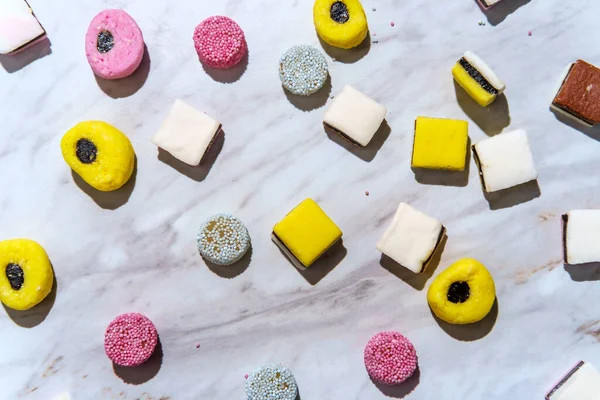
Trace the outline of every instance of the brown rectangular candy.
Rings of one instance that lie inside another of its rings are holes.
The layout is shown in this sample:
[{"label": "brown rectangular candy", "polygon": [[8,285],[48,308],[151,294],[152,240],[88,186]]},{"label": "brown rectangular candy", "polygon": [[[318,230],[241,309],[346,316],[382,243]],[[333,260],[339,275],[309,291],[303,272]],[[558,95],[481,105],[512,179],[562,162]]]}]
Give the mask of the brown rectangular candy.
[{"label": "brown rectangular candy", "polygon": [[589,125],[596,125],[600,123],[600,69],[582,60],[577,60],[571,67],[565,78],[552,103],[553,106],[564,112]]}]

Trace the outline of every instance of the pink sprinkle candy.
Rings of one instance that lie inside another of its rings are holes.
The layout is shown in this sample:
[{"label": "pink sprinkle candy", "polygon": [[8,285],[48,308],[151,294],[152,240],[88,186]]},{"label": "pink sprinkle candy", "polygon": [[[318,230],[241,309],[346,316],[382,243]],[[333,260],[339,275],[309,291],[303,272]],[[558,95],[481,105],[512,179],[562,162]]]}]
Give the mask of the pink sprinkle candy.
[{"label": "pink sprinkle candy", "polygon": [[247,44],[244,33],[240,26],[230,18],[223,16],[212,16],[201,22],[195,29],[193,39],[200,61],[213,68],[224,69],[229,68],[239,63],[247,52]]},{"label": "pink sprinkle candy", "polygon": [[129,313],[120,315],[113,320],[108,326],[105,333],[105,351],[108,357],[117,365],[129,367],[137,366],[148,360],[154,351],[158,341],[158,335],[154,324],[144,315],[137,313]]},{"label": "pink sprinkle candy", "polygon": [[393,21],[389,24],[393,27],[395,26],[395,22]]},{"label": "pink sprinkle candy", "polygon": [[199,347],[200,349],[200,345],[198,342],[196,345],[197,350]]},{"label": "pink sprinkle candy", "polygon": [[398,332],[381,332],[372,337],[367,344],[364,350],[364,360],[367,371],[372,379],[379,383],[390,385],[400,384],[412,376],[416,369],[418,364],[418,360],[414,346],[410,341]]},{"label": "pink sprinkle candy", "polygon": [[245,379],[248,379],[249,375],[247,374],[245,374]]},{"label": "pink sprinkle candy", "polygon": [[528,36],[532,36],[532,31],[529,31],[528,34]]}]

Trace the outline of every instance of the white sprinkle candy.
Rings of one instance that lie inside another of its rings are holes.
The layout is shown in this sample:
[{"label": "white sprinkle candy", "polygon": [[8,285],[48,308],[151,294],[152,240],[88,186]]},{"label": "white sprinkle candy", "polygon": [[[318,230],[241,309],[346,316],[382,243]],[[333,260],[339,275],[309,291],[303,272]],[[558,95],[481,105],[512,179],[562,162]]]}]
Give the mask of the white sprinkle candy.
[{"label": "white sprinkle candy", "polygon": [[286,367],[278,364],[268,364],[252,372],[246,382],[246,390],[247,400],[296,400],[298,392],[297,385],[294,377],[290,370]]},{"label": "white sprinkle candy", "polygon": [[304,45],[297,45],[287,50],[280,59],[280,64],[279,75],[283,86],[293,94],[305,96],[311,95],[323,87],[328,77],[328,66],[325,58],[321,52],[312,46]]},{"label": "white sprinkle candy", "polygon": [[220,265],[230,265],[241,259],[248,250],[250,246],[250,236],[244,224],[237,218],[229,214],[217,214],[208,219],[201,227],[198,233],[197,238],[198,248],[202,256],[212,263]]}]

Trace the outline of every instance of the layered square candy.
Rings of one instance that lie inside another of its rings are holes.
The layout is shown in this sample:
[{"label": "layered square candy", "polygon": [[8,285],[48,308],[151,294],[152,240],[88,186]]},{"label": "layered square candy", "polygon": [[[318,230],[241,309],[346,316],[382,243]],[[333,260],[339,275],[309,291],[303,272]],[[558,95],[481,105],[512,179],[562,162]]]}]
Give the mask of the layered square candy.
[{"label": "layered square candy", "polygon": [[46,37],[46,32],[34,15],[32,10],[25,0],[0,0],[0,54],[14,54],[42,40]]},{"label": "layered square candy", "polygon": [[600,123],[600,69],[582,60],[577,60],[574,64],[570,65],[563,73],[560,80],[560,86],[551,104],[551,108],[557,112],[582,124],[589,127],[594,126]]},{"label": "layered square candy", "polygon": [[445,229],[441,222],[429,216],[405,203],[400,203],[391,223],[379,241],[376,247],[381,252],[409,270],[416,273],[420,273],[424,272],[432,257],[442,241],[445,233]]},{"label": "layered square candy", "polygon": [[501,2],[503,0],[477,0],[481,6],[485,9],[489,9],[491,7]]},{"label": "layered square candy", "polygon": [[592,364],[582,361],[573,368],[550,390],[546,396],[546,400],[600,400],[600,373]]},{"label": "layered square candy", "polygon": [[458,171],[465,170],[468,141],[468,125],[467,121],[424,117],[417,117],[415,122],[413,151],[412,158],[412,168],[435,169]]},{"label": "layered square candy", "polygon": [[323,121],[325,128],[333,131],[348,140],[356,146],[361,147],[367,146],[377,131],[384,120],[387,110],[386,108],[372,99],[347,84],[343,89],[340,94],[336,96],[325,115]]},{"label": "layered square candy", "polygon": [[152,142],[184,163],[194,166],[200,165],[221,129],[221,124],[217,121],[204,113],[199,111],[180,100],[176,100],[163,124],[153,138]]},{"label": "layered square candy", "polygon": [[600,210],[573,210],[563,215],[563,233],[564,261],[568,264],[579,264],[596,262],[600,262],[600,247],[597,240],[600,236]]},{"label": "layered square candy", "polygon": [[308,198],[303,201],[274,226],[272,234],[272,239],[297,268],[303,270],[309,267],[323,254],[342,237],[342,231],[319,206],[314,200]]},{"label": "layered square candy", "polygon": [[505,89],[506,85],[486,63],[477,55],[471,51],[467,51],[457,62],[452,69],[452,74],[457,83],[480,105],[484,107],[492,103]]},{"label": "layered square candy", "polygon": [[531,181],[536,180],[538,175],[534,163],[527,135],[524,130],[516,130],[511,132],[503,133],[481,141],[473,146],[473,151],[475,160],[479,168],[482,184],[486,192],[491,193],[519,185]]}]

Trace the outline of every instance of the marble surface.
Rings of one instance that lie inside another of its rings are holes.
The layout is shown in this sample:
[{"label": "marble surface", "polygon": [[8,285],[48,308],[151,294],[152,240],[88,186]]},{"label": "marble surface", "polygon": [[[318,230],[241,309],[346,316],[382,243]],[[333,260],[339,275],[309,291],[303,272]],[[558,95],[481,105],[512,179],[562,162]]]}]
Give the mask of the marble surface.
[{"label": "marble surface", "polygon": [[[332,79],[325,89],[306,100],[284,93],[277,76],[278,56],[295,43],[322,46],[312,26],[312,0],[254,1],[85,0],[30,0],[51,40],[14,58],[0,57],[0,115],[2,140],[0,144],[0,238],[28,237],[39,241],[49,252],[56,274],[56,288],[46,301],[29,312],[2,311],[0,318],[0,399],[52,399],[63,393],[73,399],[244,399],[244,374],[271,360],[289,365],[298,379],[302,400],[382,399],[386,396],[415,399],[540,399],[561,374],[581,358],[600,365],[600,265],[564,267],[561,258],[561,213],[574,208],[600,208],[600,132],[560,122],[547,108],[557,77],[566,65],[579,57],[600,65],[597,16],[600,6],[595,0],[508,0],[484,14],[473,0],[426,3],[415,0],[364,0],[373,40],[350,52],[326,49]],[[469,119],[472,143],[510,129],[527,129],[539,174],[539,181],[492,197],[484,197],[473,160],[465,174],[414,173],[410,167],[413,120],[418,115]],[[99,194],[73,175],[61,157],[59,142],[64,132],[79,121],[99,118],[117,126],[130,137],[137,154],[137,172],[129,184],[117,193]],[[457,259],[468,256],[483,261],[497,280],[497,306],[483,322],[468,327],[450,326],[433,318],[425,294],[433,277]],[[86,62],[82,41],[89,22],[98,11],[121,6],[136,18],[144,33],[148,54],[135,76],[115,83],[95,79]],[[443,221],[450,235],[432,273],[419,277],[381,257],[374,246],[402,200]],[[270,241],[271,227],[303,198],[314,197],[344,232],[343,242],[306,273],[299,273]],[[157,150],[150,140],[177,97],[221,120],[226,133],[202,168],[189,168]],[[387,123],[365,150],[356,150],[324,132],[320,121],[330,100],[347,82],[388,107]],[[146,366],[134,370],[115,369],[103,353],[103,335],[108,322],[119,313],[140,311],[155,321],[162,347]],[[362,361],[363,345],[380,330],[398,330],[414,341],[421,362],[418,376],[396,389],[376,387],[367,376]],[[204,70],[195,55],[191,39],[194,26],[205,16],[227,14],[238,21],[246,32],[250,56],[241,66],[225,73]],[[233,212],[245,222],[253,238],[252,253],[232,269],[207,266],[196,251],[195,231],[205,218],[216,212]],[[479,108],[452,80],[450,68],[467,48],[478,52],[507,83],[506,96],[487,109]]]}]

